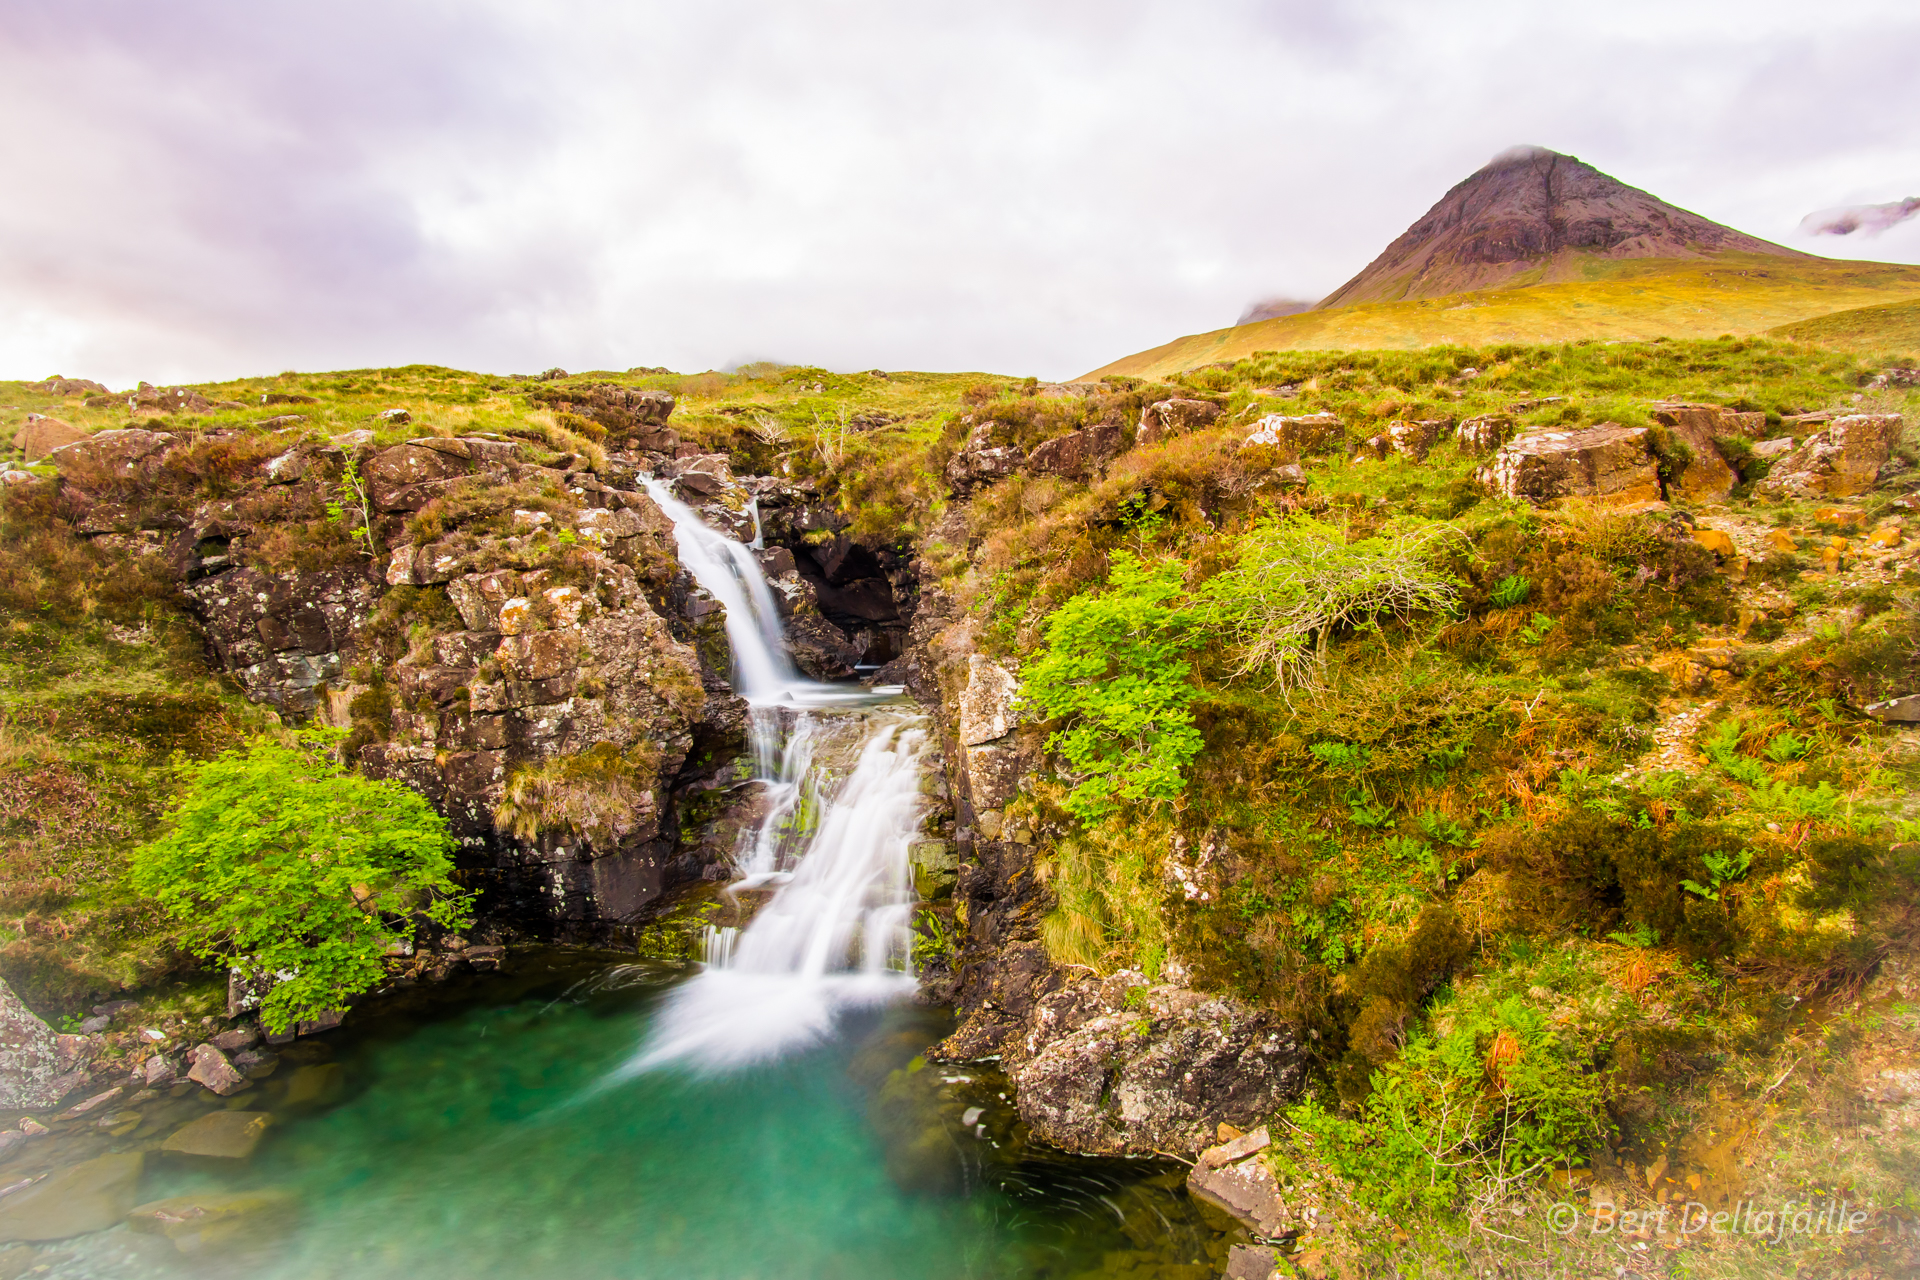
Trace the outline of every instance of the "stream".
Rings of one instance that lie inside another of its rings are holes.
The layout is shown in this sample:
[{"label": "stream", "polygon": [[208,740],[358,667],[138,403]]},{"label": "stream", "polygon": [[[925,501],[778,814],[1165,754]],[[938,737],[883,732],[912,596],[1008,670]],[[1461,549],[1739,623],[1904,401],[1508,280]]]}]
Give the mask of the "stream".
[{"label": "stream", "polygon": [[218,1256],[185,1257],[168,1238],[120,1227],[47,1246],[36,1262],[52,1280],[235,1274],[271,1280],[484,1280],[537,1277],[576,1280],[827,1280],[1133,1276],[1193,1280],[1218,1276],[1226,1245],[1186,1196],[1181,1165],[1071,1157],[1029,1139],[994,1068],[930,1066],[922,1051],[952,1028],[912,1000],[910,840],[923,828],[931,736],[927,717],[895,690],[823,685],[800,678],[784,650],[776,602],[750,548],[710,529],[657,482],[651,494],[674,521],[682,562],[725,611],[735,688],[749,703],[750,744],[764,815],[735,851],[737,877],[725,892],[757,904],[744,927],[709,929],[705,964],[693,969],[579,951],[516,951],[505,973],[397,993],[359,1005],[344,1029],[288,1045],[274,1073],[225,1102],[185,1085],[157,1102],[118,1149],[147,1144],[208,1106],[270,1114],[270,1133],[250,1160],[148,1159],[140,1201],[212,1191],[270,1191],[296,1208],[282,1220],[241,1231]]}]

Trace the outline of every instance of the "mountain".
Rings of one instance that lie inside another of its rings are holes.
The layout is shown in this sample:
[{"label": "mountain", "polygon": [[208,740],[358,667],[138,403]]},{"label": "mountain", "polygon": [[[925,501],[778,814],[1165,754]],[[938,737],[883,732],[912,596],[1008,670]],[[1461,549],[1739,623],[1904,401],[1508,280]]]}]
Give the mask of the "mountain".
[{"label": "mountain", "polygon": [[1468,345],[1591,339],[1616,341],[1759,334],[1841,312],[1861,311],[1857,319],[1780,336],[1830,343],[1900,342],[1907,333],[1897,306],[1920,299],[1920,266],[1832,259],[1801,253],[1728,228],[1623,183],[1572,157],[1536,147],[1507,151],[1457,186],[1353,279],[1309,310],[1183,337],[1108,364],[1083,376],[1161,376],[1266,350],[1406,348],[1445,343]]},{"label": "mountain", "polygon": [[1451,190],[1358,275],[1317,305],[1321,310],[1359,303],[1438,297],[1457,293],[1580,278],[1588,259],[1694,259],[1731,252],[1807,259],[1808,255],[1738,232],[1633,188],[1571,156],[1536,147],[1517,147],[1504,152]]}]

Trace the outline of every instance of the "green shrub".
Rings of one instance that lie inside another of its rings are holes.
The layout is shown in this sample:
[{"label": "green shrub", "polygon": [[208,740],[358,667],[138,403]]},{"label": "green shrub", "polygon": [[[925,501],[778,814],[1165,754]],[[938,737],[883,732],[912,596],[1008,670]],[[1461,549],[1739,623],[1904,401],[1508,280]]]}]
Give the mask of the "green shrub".
[{"label": "green shrub", "polygon": [[311,730],[290,743],[258,736],[244,750],[227,750],[210,761],[179,766],[183,795],[165,817],[166,833],[133,853],[131,882],[187,926],[186,943],[196,955],[279,978],[265,1000],[262,1018],[272,1031],[337,1008],[384,978],[383,955],[412,938],[418,921],[456,929],[468,921],[467,905],[450,880],[452,840],[444,820],[417,794],[395,782],[375,782],[346,773],[325,754],[341,734]]},{"label": "green shrub", "polygon": [[1195,611],[1178,603],[1182,593],[1182,567],[1176,562],[1143,563],[1128,552],[1116,552],[1105,590],[1077,595],[1055,612],[1046,625],[1046,647],[1024,675],[1023,699],[1049,717],[1068,721],[1048,742],[1059,751],[1075,784],[1065,807],[1084,822],[1112,813],[1124,804],[1170,801],[1186,787],[1182,771],[1204,745],[1189,708],[1198,692],[1189,679],[1190,664],[1181,656],[1194,645]]}]

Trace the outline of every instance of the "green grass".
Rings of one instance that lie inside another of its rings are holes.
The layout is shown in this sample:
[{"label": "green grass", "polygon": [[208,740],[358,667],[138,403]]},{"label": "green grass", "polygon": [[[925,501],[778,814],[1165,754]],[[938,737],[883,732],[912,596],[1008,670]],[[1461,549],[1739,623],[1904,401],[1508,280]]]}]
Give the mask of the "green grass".
[{"label": "green grass", "polygon": [[1557,343],[1584,339],[1609,342],[1756,334],[1831,313],[1920,297],[1920,266],[1730,254],[1703,260],[1628,260],[1592,264],[1589,280],[1543,283],[1418,300],[1361,304],[1294,315],[1182,338],[1117,360],[1084,376],[1091,379],[1112,374],[1155,377],[1245,357],[1258,350],[1352,350],[1404,349],[1442,344],[1481,346],[1503,343]]},{"label": "green grass", "polygon": [[1910,362],[1920,350],[1920,298],[1835,312],[1768,330],[1769,335],[1781,339],[1870,354],[1895,352],[1904,353]]}]

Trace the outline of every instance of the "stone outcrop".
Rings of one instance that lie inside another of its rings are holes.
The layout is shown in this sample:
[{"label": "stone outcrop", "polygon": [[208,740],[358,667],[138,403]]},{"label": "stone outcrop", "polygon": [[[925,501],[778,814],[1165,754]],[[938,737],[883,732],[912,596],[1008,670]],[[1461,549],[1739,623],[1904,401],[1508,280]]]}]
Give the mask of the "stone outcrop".
[{"label": "stone outcrop", "polygon": [[1074,479],[1086,479],[1098,473],[1122,449],[1122,433],[1120,427],[1113,425],[1096,425],[1043,442],[1035,448],[1027,460],[1028,469],[1034,474],[1061,476]]},{"label": "stone outcrop", "polygon": [[55,1032],[22,1004],[4,981],[0,981],[0,1108],[40,1109],[56,1104],[75,1082],[64,1076]]},{"label": "stone outcrop", "polygon": [[1194,1153],[1209,1143],[1219,1124],[1252,1125],[1296,1093],[1305,1079],[1305,1053],[1293,1031],[1274,1015],[1225,996],[1204,994],[1173,986],[1150,986],[1138,975],[1122,973],[1102,981],[1083,978],[1040,998],[1020,1035],[1010,1038],[1003,1049],[1004,1066],[1017,1088],[1020,1114],[1040,1137],[1072,1151],[1109,1154]]},{"label": "stone outcrop", "polygon": [[332,569],[272,576],[252,567],[228,570],[188,584],[186,594],[205,625],[208,642],[221,665],[237,680],[250,698],[300,718],[319,707],[324,684],[341,681],[381,588],[369,569]]},{"label": "stone outcrop", "polygon": [[1409,420],[1392,421],[1384,434],[1388,450],[1418,461],[1425,460],[1432,448],[1454,426],[1450,419]]},{"label": "stone outcrop", "polygon": [[1309,415],[1293,416],[1274,414],[1261,418],[1246,439],[1245,444],[1276,448],[1287,461],[1297,461],[1300,457],[1328,449],[1344,440],[1344,426],[1336,415],[1328,412]]},{"label": "stone outcrop", "polygon": [[1501,448],[1479,475],[1482,483],[1499,494],[1538,503],[1566,497],[1589,497],[1621,504],[1662,498],[1658,467],[1649,447],[1648,430],[1608,423],[1580,430],[1543,430],[1520,435]]},{"label": "stone outcrop", "polygon": [[1022,451],[1010,445],[994,445],[993,440],[993,423],[981,423],[974,428],[965,444],[948,463],[944,476],[955,496],[965,497],[978,488],[1013,474],[1026,461]]},{"label": "stone outcrop", "polygon": [[1850,415],[1834,419],[1826,428],[1806,438],[1799,447],[1777,459],[1760,487],[1770,492],[1801,497],[1845,497],[1865,492],[1874,484],[1903,433],[1902,415]]},{"label": "stone outcrop", "polygon": [[1221,406],[1209,401],[1175,398],[1150,404],[1143,408],[1135,442],[1139,446],[1153,445],[1172,437],[1213,425],[1221,413]]},{"label": "stone outcrop", "polygon": [[542,386],[529,391],[529,400],[551,406],[556,412],[589,421],[605,432],[606,442],[612,447],[673,455],[681,442],[677,433],[666,426],[677,402],[671,394],[663,390],[630,388],[609,382],[584,386]]},{"label": "stone outcrop", "polygon": [[80,441],[55,448],[46,456],[69,484],[89,493],[120,493],[150,479],[157,473],[164,454],[174,442],[171,435],[136,428],[98,432]]},{"label": "stone outcrop", "polygon": [[95,394],[104,395],[110,394],[109,388],[93,380],[81,378],[68,378],[57,375],[37,384],[28,384],[28,390],[45,395],[67,396]]}]

